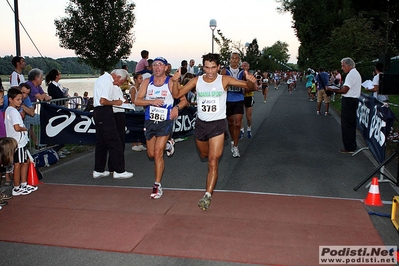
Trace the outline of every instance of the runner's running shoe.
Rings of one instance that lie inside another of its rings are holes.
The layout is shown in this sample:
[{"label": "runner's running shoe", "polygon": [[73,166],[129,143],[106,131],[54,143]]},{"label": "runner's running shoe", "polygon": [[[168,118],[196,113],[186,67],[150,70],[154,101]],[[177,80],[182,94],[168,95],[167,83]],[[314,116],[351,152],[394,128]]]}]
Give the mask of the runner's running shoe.
[{"label": "runner's running shoe", "polygon": [[163,193],[161,185],[154,184],[153,189],[153,190],[150,196],[152,200],[153,199],[157,199],[162,198],[160,197],[164,194]]},{"label": "runner's running shoe", "polygon": [[198,205],[202,210],[207,211],[211,203],[211,196],[205,195],[204,196],[204,197],[199,200]]},{"label": "runner's running shoe", "polygon": [[170,145],[170,148],[167,150],[166,151],[167,156],[169,157],[173,155],[174,153],[174,149],[175,151],[174,147],[175,143],[173,139],[171,139],[167,141]]},{"label": "runner's running shoe", "polygon": [[239,139],[241,140],[242,139],[244,135],[244,131],[239,130],[241,131],[240,132]]},{"label": "runner's running shoe", "polygon": [[234,146],[233,149],[233,157],[235,158],[239,158],[240,157],[240,153],[239,152],[238,147]]}]

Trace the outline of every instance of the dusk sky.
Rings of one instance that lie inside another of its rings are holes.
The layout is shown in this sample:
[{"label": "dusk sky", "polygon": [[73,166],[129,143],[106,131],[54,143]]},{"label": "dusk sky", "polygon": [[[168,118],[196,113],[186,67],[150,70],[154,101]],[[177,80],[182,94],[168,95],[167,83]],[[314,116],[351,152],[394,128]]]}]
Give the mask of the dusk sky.
[{"label": "dusk sky", "polygon": [[[299,43],[292,27],[291,13],[279,14],[276,9],[279,5],[275,0],[222,1],[218,0],[187,1],[177,0],[135,0],[136,7],[134,11],[136,22],[133,30],[136,39],[128,60],[140,60],[140,50],[149,50],[151,59],[163,55],[176,69],[180,64],[181,60],[194,58],[196,64],[201,63],[201,56],[206,53],[211,52],[212,42],[212,32],[209,26],[210,19],[216,19],[218,28],[230,40],[244,44],[256,38],[260,49],[273,45],[278,40],[289,44],[290,63],[296,63]],[[59,41],[55,34],[54,20],[65,16],[65,8],[69,2],[65,0],[19,0],[19,18],[43,56],[54,58],[76,56],[73,50],[67,50],[59,47]],[[0,56],[16,55],[15,38],[14,15],[8,3],[14,8],[14,0],[0,1],[1,19],[0,33],[2,37],[0,48]],[[23,56],[35,57],[40,55],[30,40],[22,27],[20,27],[21,51]],[[218,52],[218,47],[215,42],[214,52]]]}]

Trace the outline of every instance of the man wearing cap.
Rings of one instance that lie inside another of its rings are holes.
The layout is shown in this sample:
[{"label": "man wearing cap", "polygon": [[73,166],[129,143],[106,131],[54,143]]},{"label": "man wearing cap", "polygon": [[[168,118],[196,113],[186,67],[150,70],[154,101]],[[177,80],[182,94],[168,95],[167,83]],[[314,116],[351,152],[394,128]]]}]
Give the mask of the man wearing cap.
[{"label": "man wearing cap", "polygon": [[155,181],[152,192],[150,196],[153,199],[159,199],[163,194],[161,183],[164,170],[164,161],[163,157],[166,144],[172,132],[173,126],[173,120],[177,118],[179,110],[186,106],[187,102],[183,100],[173,107],[174,99],[171,92],[173,86],[179,86],[179,77],[174,76],[172,77],[166,75],[168,67],[168,63],[166,59],[162,57],[158,57],[153,60],[152,66],[153,68],[153,75],[143,81],[135,101],[135,106],[147,106],[145,113],[144,132],[146,140],[148,158],[154,158],[155,168]]}]

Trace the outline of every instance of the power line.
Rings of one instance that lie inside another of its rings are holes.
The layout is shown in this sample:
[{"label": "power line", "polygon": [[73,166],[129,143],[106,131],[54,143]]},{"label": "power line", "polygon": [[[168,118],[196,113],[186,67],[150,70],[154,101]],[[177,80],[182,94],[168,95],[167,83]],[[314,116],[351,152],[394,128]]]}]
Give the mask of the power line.
[{"label": "power line", "polygon": [[[40,55],[43,60],[49,69],[50,69],[50,66],[49,65],[43,56],[33,40],[22,23],[18,18],[18,20],[19,24],[21,25],[28,37],[34,46],[37,51]],[[11,9],[14,14],[15,14],[15,12],[13,8],[9,2],[10,1],[6,0]]]}]

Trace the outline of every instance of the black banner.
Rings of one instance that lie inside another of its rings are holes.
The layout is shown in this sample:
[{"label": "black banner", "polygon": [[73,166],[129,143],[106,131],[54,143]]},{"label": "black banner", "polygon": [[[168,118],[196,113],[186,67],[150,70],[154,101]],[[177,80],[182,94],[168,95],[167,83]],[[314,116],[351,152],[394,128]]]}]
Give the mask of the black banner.
[{"label": "black banner", "polygon": [[[40,107],[40,143],[45,144],[94,144],[96,140],[95,133],[95,125],[92,112],[85,112],[73,109],[70,109],[52,104],[42,103]],[[144,120],[144,112],[126,112],[126,143],[137,142],[141,142],[145,143],[144,130],[143,132]],[[196,113],[196,108],[190,107],[180,110],[178,118],[174,121],[173,138],[185,137],[192,134],[195,127]]]},{"label": "black banner", "polygon": [[357,126],[364,138],[370,150],[379,163],[385,162],[385,157],[386,139],[389,133],[395,119],[395,117],[393,113],[388,106],[385,105],[368,94],[362,93],[359,99],[358,107],[357,112]]}]

